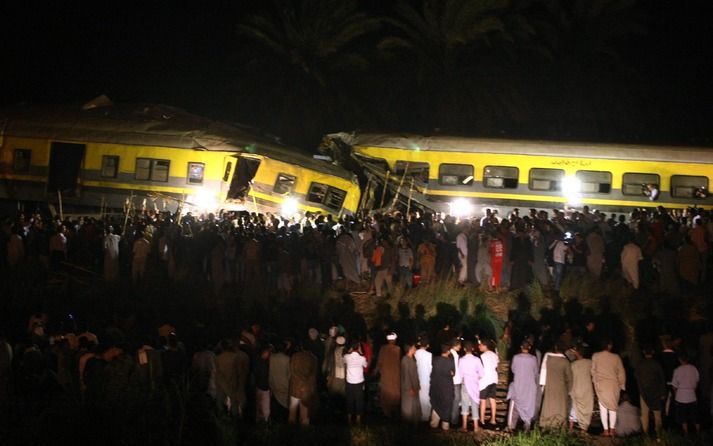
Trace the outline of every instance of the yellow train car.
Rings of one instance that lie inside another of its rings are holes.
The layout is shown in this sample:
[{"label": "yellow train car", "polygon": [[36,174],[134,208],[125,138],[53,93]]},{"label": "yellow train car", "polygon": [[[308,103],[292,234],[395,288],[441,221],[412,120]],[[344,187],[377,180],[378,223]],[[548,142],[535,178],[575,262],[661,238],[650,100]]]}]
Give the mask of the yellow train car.
[{"label": "yellow train car", "polygon": [[412,178],[414,186],[437,210],[463,212],[463,206],[479,213],[483,207],[560,208],[566,205],[622,212],[638,207],[686,208],[692,206],[710,208],[713,204],[709,186],[713,180],[713,148],[655,146],[482,139],[443,136],[427,137],[411,135],[338,133],[327,137],[351,148],[353,156],[365,166],[383,165],[391,174],[391,179]]},{"label": "yellow train car", "polygon": [[[233,209],[262,212],[305,211],[339,214],[356,212],[359,199],[359,189],[353,174],[244,129],[203,118],[172,107],[157,105],[116,105],[105,99],[80,107],[21,107],[0,112],[0,198],[12,201],[62,203],[66,208],[123,209],[128,201],[132,207],[174,211],[180,206],[185,210],[214,211]],[[313,191],[327,190],[322,197]]]}]

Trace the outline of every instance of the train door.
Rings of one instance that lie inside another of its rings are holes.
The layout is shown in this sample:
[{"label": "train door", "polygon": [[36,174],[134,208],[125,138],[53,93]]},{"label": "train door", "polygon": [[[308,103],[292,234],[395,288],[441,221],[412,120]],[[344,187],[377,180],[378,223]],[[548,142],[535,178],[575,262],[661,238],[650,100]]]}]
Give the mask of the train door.
[{"label": "train door", "polygon": [[237,165],[235,169],[228,193],[228,199],[233,199],[244,200],[249,193],[253,178],[254,178],[261,162],[259,158],[245,157],[242,156],[237,159]]},{"label": "train door", "polygon": [[77,196],[79,191],[78,185],[81,165],[84,157],[86,146],[83,144],[77,144],[53,142],[51,145],[47,191],[54,193],[59,192],[68,197]]}]

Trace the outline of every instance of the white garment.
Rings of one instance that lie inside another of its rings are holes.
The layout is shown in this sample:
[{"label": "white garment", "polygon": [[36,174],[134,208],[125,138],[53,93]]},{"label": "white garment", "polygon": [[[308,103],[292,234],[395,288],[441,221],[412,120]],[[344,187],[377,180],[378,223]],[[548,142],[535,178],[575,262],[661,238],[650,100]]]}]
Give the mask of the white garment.
[{"label": "white garment", "polygon": [[420,387],[419,394],[419,398],[421,405],[421,417],[422,421],[428,421],[431,412],[430,395],[430,379],[432,367],[432,353],[425,349],[421,348],[416,351],[415,356]]},{"label": "white garment", "polygon": [[453,377],[453,381],[454,385],[458,385],[462,384],[462,377],[459,370],[459,357],[458,352],[453,349],[450,349],[450,352],[453,358],[455,366],[455,373]]},{"label": "white garment", "polygon": [[498,355],[492,351],[488,350],[480,355],[480,358],[483,364],[484,374],[479,383],[479,390],[483,390],[489,385],[498,383],[498,376],[497,369],[499,361]]},{"label": "white garment", "polygon": [[365,357],[357,352],[353,352],[344,356],[343,360],[346,367],[346,382],[350,384],[359,384],[364,382],[364,368],[368,365]]}]

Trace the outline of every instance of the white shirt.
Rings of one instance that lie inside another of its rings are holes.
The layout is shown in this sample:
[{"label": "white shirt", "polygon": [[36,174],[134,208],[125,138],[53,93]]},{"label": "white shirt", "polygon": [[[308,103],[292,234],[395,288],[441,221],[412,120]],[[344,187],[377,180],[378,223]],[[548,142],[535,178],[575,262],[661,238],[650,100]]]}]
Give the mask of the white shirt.
[{"label": "white shirt", "polygon": [[453,377],[453,381],[454,385],[461,385],[462,383],[462,377],[460,373],[459,366],[459,359],[460,359],[457,351],[453,349],[450,349],[450,352],[453,358],[455,366],[455,373]]},{"label": "white shirt", "polygon": [[459,255],[461,255],[465,257],[468,255],[468,242],[467,235],[462,232],[457,235],[456,240],[456,246],[459,251]]},{"label": "white shirt", "polygon": [[498,383],[498,376],[497,369],[499,361],[498,355],[492,351],[488,350],[480,355],[480,358],[483,364],[484,369],[484,373],[483,377],[479,380],[479,390],[483,390],[489,385]]},{"label": "white shirt", "polygon": [[677,367],[674,371],[671,384],[676,389],[675,396],[675,401],[681,403],[692,403],[697,401],[696,390],[699,380],[699,374],[695,366],[688,364]]},{"label": "white shirt", "polygon": [[118,258],[119,254],[119,244],[121,237],[115,234],[107,234],[104,239],[104,244],[105,254],[109,257],[113,259]]},{"label": "white shirt", "polygon": [[346,367],[346,382],[350,384],[360,384],[364,382],[364,368],[368,365],[365,357],[357,352],[353,352],[344,356],[343,360]]},{"label": "white shirt", "polygon": [[420,386],[422,389],[430,387],[430,378],[432,367],[432,353],[422,347],[416,351],[415,355]]}]

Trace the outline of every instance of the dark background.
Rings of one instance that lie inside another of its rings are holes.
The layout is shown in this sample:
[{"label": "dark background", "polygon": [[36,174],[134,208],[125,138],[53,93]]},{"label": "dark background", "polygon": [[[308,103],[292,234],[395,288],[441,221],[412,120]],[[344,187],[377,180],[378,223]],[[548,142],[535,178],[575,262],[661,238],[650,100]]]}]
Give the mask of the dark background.
[{"label": "dark background", "polygon": [[[433,33],[421,32],[408,49],[389,43],[409,41],[408,33],[390,19],[404,21],[403,3],[423,16],[423,1],[266,1],[2,2],[1,106],[23,103],[82,103],[104,93],[116,102],[148,102],[172,105],[214,118],[248,124],[312,149],[326,132],[356,130],[467,134],[477,136],[713,145],[713,2],[706,0],[539,0],[483,1],[490,7],[477,17],[489,17],[502,25],[502,30],[482,33],[476,38],[447,40],[456,27],[447,21]],[[256,14],[279,30],[297,29],[291,36],[277,41],[286,52],[273,51],[249,31],[239,31],[239,23],[255,27]],[[354,14],[360,14],[365,27],[379,24],[367,32],[355,31],[335,44],[335,37]],[[463,3],[443,0],[432,11],[464,17]],[[476,25],[458,24],[464,31]],[[352,5],[346,13],[337,10]]]}]

